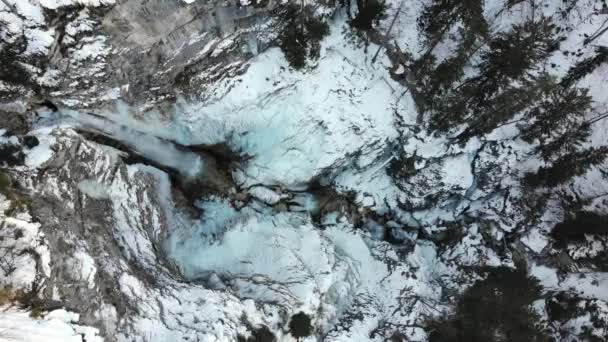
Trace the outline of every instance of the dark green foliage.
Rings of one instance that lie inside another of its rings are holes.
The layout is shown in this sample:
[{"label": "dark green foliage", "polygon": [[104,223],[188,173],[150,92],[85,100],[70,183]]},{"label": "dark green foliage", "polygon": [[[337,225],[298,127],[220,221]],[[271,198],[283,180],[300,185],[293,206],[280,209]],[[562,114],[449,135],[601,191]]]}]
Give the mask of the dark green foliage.
[{"label": "dark green foliage", "polygon": [[431,131],[445,132],[458,125],[467,124],[466,129],[457,137],[457,141],[463,143],[472,137],[489,132],[535,103],[546,90],[548,77],[544,74],[533,76],[530,72],[534,70],[537,64],[548,57],[555,47],[555,43],[552,37],[554,26],[548,18],[535,22],[529,21],[523,24],[514,26],[509,32],[500,33],[489,41],[488,48],[480,56],[480,61],[476,66],[480,74],[457,83],[463,76],[463,70],[475,49],[471,50],[475,45],[475,36],[466,36],[453,57],[449,58],[434,68],[432,59],[425,59],[414,65],[418,77],[426,80],[418,82],[419,92],[425,96],[424,103],[429,104],[422,109],[429,112],[429,127]]},{"label": "dark green foliage", "polygon": [[35,136],[25,136],[23,139],[23,146],[24,144],[27,148],[31,148],[30,149],[39,145],[39,141],[37,137]]},{"label": "dark green foliage", "polygon": [[392,159],[387,170],[388,173],[392,176],[401,179],[406,179],[415,174],[416,170],[415,166],[416,162],[419,158],[415,154],[412,156],[401,156],[398,158]]},{"label": "dark green foliage", "polygon": [[25,155],[22,150],[22,146],[8,143],[6,144],[0,145],[0,165],[11,166],[22,165],[25,160]]},{"label": "dark green foliage", "polygon": [[555,42],[553,38],[553,31],[555,27],[549,18],[544,18],[537,22],[528,21],[521,25],[516,25],[508,32],[504,33],[500,33],[490,41],[488,50],[481,55],[482,61],[478,66],[479,68],[484,88],[488,91],[488,85],[492,86],[490,90],[495,91],[503,82],[517,80],[524,76],[529,71],[533,69],[537,63],[547,58],[551,52],[555,50]]},{"label": "dark green foliage", "polygon": [[483,1],[479,0],[433,0],[424,10],[418,21],[419,27],[427,39],[427,45],[434,46],[457,20],[461,20],[464,24],[465,32],[478,35],[486,35],[488,27],[483,15]]},{"label": "dark green foliage", "polygon": [[455,311],[451,316],[435,319],[427,322],[430,342],[465,342],[519,341],[535,342],[550,341],[537,324],[539,318],[531,308],[531,304],[541,296],[541,289],[537,279],[528,276],[522,266],[515,270],[503,267],[491,269],[486,279],[477,282],[463,293],[457,301]]},{"label": "dark green foliage", "polygon": [[452,85],[463,77],[463,68],[466,63],[465,53],[463,51],[452,57],[448,58],[435,67],[435,57],[431,54],[424,58],[415,61],[410,68],[416,76],[417,93],[421,98],[415,99],[420,110],[424,112],[431,109],[440,111],[446,101],[440,101],[444,96],[449,96]]},{"label": "dark green foliage", "polygon": [[13,214],[16,210],[21,210],[26,209],[30,206],[30,201],[29,197],[25,197],[18,193],[16,188],[11,178],[6,172],[0,171],[0,193],[4,195],[7,199],[11,200],[9,208],[5,209],[5,215],[9,216]]},{"label": "dark green foliage", "polygon": [[280,47],[290,65],[296,69],[301,69],[306,65],[307,47],[307,42],[303,30],[294,25],[287,25],[282,33],[280,40]]},{"label": "dark green foliage", "polygon": [[591,108],[592,99],[588,94],[588,89],[572,88],[564,88],[556,84],[554,80],[548,79],[542,92],[538,94],[540,98],[526,113],[527,123],[519,125],[522,140],[533,144],[537,139],[539,144],[536,150],[545,161],[561,154],[574,152],[579,145],[586,140],[590,132],[590,126],[585,123],[584,116]]},{"label": "dark green foliage", "polygon": [[[608,241],[608,215],[598,213],[590,211],[580,210],[573,214],[569,214],[563,221],[555,225],[551,233],[552,237],[555,241],[554,247],[561,249],[566,249],[570,243],[576,246],[590,245],[586,237],[590,237],[605,246]],[[577,256],[576,261],[580,263],[584,262],[587,267],[591,267],[591,264],[597,270],[604,272],[608,271],[608,252],[605,248],[591,255],[581,255]]]},{"label": "dark green foliage", "polygon": [[[541,85],[534,80],[523,80],[520,85],[507,85],[497,94],[493,98],[489,99],[484,98],[487,94],[483,92],[482,88],[476,88],[473,86],[469,86],[462,88],[466,95],[460,99],[454,99],[453,102],[457,105],[452,108],[452,119],[468,122],[468,127],[461,133],[457,137],[457,141],[463,143],[472,137],[491,132],[493,130],[502,123],[506,122],[511,119],[518,113],[523,111],[537,99],[542,91]],[[437,124],[437,127],[445,127],[445,123],[441,124]]]},{"label": "dark green foliage", "polygon": [[585,59],[577,64],[569,70],[567,74],[560,83],[564,87],[568,87],[577,81],[581,79],[592,72],[598,67],[602,64],[608,62],[608,47],[602,46],[598,46],[596,50],[596,54],[593,56]]},{"label": "dark green foliage", "polygon": [[30,311],[30,316],[34,318],[42,318],[46,312],[47,302],[43,299],[39,297],[39,288],[35,287],[28,291],[19,291],[17,299],[18,300],[21,308]]},{"label": "dark green foliage", "polygon": [[311,8],[307,7],[302,8],[296,5],[292,4],[280,10],[278,15],[283,26],[280,34],[278,38],[279,45],[290,65],[296,69],[301,69],[305,67],[307,58],[315,59],[319,57],[320,43],[323,37],[329,33],[329,26],[313,15]]},{"label": "dark green foliage", "polygon": [[579,211],[568,217],[562,222],[558,223],[551,232],[551,236],[557,241],[558,246],[565,247],[568,241],[585,241],[585,234],[594,235],[608,235],[608,216],[588,211]]},{"label": "dark green foliage", "polygon": [[297,339],[304,337],[310,336],[312,332],[311,320],[309,316],[303,312],[299,312],[291,317],[289,324],[289,330],[291,335]]},{"label": "dark green foliage", "polygon": [[559,158],[551,165],[547,167],[542,167],[535,173],[529,173],[524,176],[524,184],[533,187],[538,187],[542,186],[553,187],[564,183],[574,177],[582,175],[592,167],[602,163],[608,156],[608,147],[600,147],[598,148],[591,148],[581,151],[576,151],[565,155]]},{"label": "dark green foliage", "polygon": [[563,156],[564,154],[573,153],[577,150],[578,146],[588,138],[590,134],[591,125],[583,121],[579,123],[578,127],[574,126],[569,130],[565,131],[561,136],[557,136],[552,140],[543,142],[543,144],[539,145],[535,148],[535,152],[539,154],[543,159],[547,161],[555,157]]},{"label": "dark green foliage", "polygon": [[[487,34],[487,24],[483,16],[483,1],[477,0],[456,1],[452,0],[432,0],[418,20],[419,27],[426,39],[427,51],[423,56],[412,64],[411,69],[416,76],[417,92],[421,98],[415,99],[418,107],[423,111],[435,108],[434,104],[442,102],[441,98],[454,83],[464,77],[463,69],[467,64],[479,38],[485,38]],[[444,34],[459,20],[463,21],[464,27],[459,30],[460,37],[458,46],[453,56],[447,58],[437,66],[432,50],[443,38]]]},{"label": "dark green foliage", "polygon": [[357,0],[358,11],[356,15],[352,20],[351,23],[354,27],[363,30],[367,30],[372,29],[373,23],[380,19],[384,15],[385,11],[385,2],[378,0]]},{"label": "dark green foliage", "polygon": [[260,326],[260,327],[252,329],[250,337],[245,337],[240,335],[236,338],[238,342],[272,342],[276,341],[276,336],[270,331],[268,327],[264,326]]},{"label": "dark green foliage", "polygon": [[[558,292],[547,298],[545,302],[548,315],[552,327],[558,334],[557,341],[605,342],[608,335],[601,336],[603,328],[608,327],[608,318],[601,312],[605,311],[598,305],[598,300],[594,299],[587,299],[571,292]],[[573,321],[582,316],[590,317],[591,325],[582,325],[580,331],[576,336],[576,330],[568,329],[567,325],[571,325]],[[595,334],[592,332],[596,329]]]},{"label": "dark green foliage", "polygon": [[567,321],[575,316],[577,311],[577,306],[578,302],[576,298],[572,298],[566,293],[558,293],[553,297],[547,298],[546,303],[547,312],[550,320],[555,321],[562,323]]},{"label": "dark green foliage", "polygon": [[[21,64],[18,56],[27,49],[27,41],[23,38],[17,39],[16,42],[9,43],[4,41],[0,37],[0,79],[6,82],[14,84],[27,84],[29,81],[28,76],[29,74]],[[7,25],[0,21],[0,31],[8,32],[5,27]]]},{"label": "dark green foliage", "polygon": [[4,172],[0,172],[0,193],[4,194],[6,195],[12,187],[12,182],[9,175]]}]

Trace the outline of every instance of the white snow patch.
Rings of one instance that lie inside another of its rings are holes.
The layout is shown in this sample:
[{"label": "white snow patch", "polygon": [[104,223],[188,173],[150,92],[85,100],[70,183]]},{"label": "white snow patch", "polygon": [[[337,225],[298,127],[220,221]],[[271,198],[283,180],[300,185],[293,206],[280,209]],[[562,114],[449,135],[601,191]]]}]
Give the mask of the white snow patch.
[{"label": "white snow patch", "polygon": [[107,6],[115,4],[115,0],[36,0],[44,7],[50,9],[57,9],[61,7],[71,6],[76,5],[82,5],[86,6],[93,7]]},{"label": "white snow patch", "polygon": [[443,169],[444,177],[441,179],[448,185],[458,186],[462,189],[467,189],[473,182],[473,175],[471,169],[471,161],[468,154],[460,154],[460,155],[444,159],[443,164]]},{"label": "white snow patch", "polygon": [[90,180],[83,180],[78,183],[78,189],[87,195],[95,199],[109,199],[110,197],[107,187],[96,180],[92,179]]},{"label": "white snow patch", "polygon": [[73,268],[75,274],[81,274],[81,279],[85,280],[88,284],[89,289],[93,289],[95,286],[95,277],[97,270],[94,259],[88,254],[83,250],[79,250],[74,253],[72,263]]},{"label": "white snow patch", "polygon": [[405,73],[405,67],[401,64],[400,63],[397,67],[397,69],[393,72],[397,75],[401,75]]},{"label": "white snow patch", "polygon": [[39,167],[51,158],[53,154],[51,147],[56,143],[56,138],[51,134],[52,128],[42,128],[29,133],[37,137],[39,141],[39,145],[35,147],[30,150],[25,151],[26,156],[25,163],[28,167],[35,168]]},{"label": "white snow patch", "polygon": [[540,229],[532,229],[528,234],[521,238],[521,242],[525,244],[529,248],[536,253],[540,253],[548,243],[547,237],[541,233]]},{"label": "white snow patch", "polygon": [[80,315],[61,309],[50,312],[41,319],[31,318],[29,312],[20,310],[12,307],[7,308],[0,308],[0,340],[10,342],[87,342],[103,342],[103,338],[99,334],[99,329],[76,324]]}]

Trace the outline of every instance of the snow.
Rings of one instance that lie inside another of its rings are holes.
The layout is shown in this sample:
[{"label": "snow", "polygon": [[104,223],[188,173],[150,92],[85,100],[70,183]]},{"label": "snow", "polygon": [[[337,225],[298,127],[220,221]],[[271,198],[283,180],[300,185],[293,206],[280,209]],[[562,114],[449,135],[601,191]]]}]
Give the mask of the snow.
[{"label": "snow", "polygon": [[[322,169],[334,164],[346,155],[366,146],[376,144],[368,154],[378,153],[382,147],[382,142],[395,136],[392,113],[394,98],[391,87],[368,65],[363,56],[348,46],[342,46],[339,27],[333,27],[331,36],[325,40],[318,67],[314,71],[304,74],[289,69],[278,49],[272,49],[254,59],[239,83],[225,94],[220,101],[211,101],[205,105],[187,109],[177,118],[192,135],[188,142],[195,143],[210,143],[222,141],[234,137],[233,145],[254,157],[245,171],[246,182],[251,183],[255,181],[266,184],[281,183],[287,185],[296,185],[310,179]],[[352,90],[344,92],[345,87]]]},{"label": "snow", "polygon": [[78,314],[69,312],[61,309],[49,312],[44,318],[40,319],[31,318],[29,312],[10,307],[0,308],[0,340],[8,342],[29,342],[33,341],[40,342],[103,342],[103,338],[99,334],[98,329],[93,328],[76,324],[79,318]]},{"label": "snow", "polygon": [[79,61],[83,61],[89,59],[95,59],[96,57],[105,55],[109,53],[111,49],[107,46],[106,41],[106,37],[102,36],[98,36],[94,37],[86,37],[80,40],[81,45],[74,53],[74,58]]},{"label": "snow", "polygon": [[17,11],[24,15],[27,19],[32,20],[35,24],[40,24],[44,23],[44,16],[41,8],[34,2],[28,0],[24,1],[20,0],[7,0],[7,2],[3,2],[2,6],[5,7],[4,4],[9,4],[15,7]]},{"label": "snow", "polygon": [[57,9],[61,7],[71,6],[76,5],[81,5],[93,7],[107,6],[115,4],[115,0],[36,0],[44,7],[50,9]]},{"label": "snow", "polygon": [[61,113],[66,115],[66,121],[78,127],[82,127],[96,130],[101,132],[130,146],[145,157],[154,161],[161,165],[167,166],[181,172],[185,176],[190,177],[198,175],[204,170],[205,162],[201,157],[194,153],[179,148],[170,142],[111,121],[104,118],[81,112],[69,110],[65,110]]},{"label": "snow", "polygon": [[541,281],[544,288],[556,290],[559,289],[569,292],[573,292],[579,294],[582,298],[599,299],[604,301],[608,301],[608,273],[595,272],[581,273],[571,272],[565,277],[559,277],[556,270],[546,266],[534,264],[530,273]]},{"label": "snow", "polygon": [[230,39],[225,39],[220,42],[215,48],[211,55],[212,59],[218,56],[227,49],[228,49],[234,45],[234,40]]},{"label": "snow", "polygon": [[25,163],[28,167],[35,168],[39,167],[49,160],[53,154],[51,147],[55,142],[54,136],[50,134],[52,128],[41,128],[30,133],[30,135],[33,135],[37,137],[39,141],[39,145],[29,150],[25,151],[26,157]]},{"label": "snow", "polygon": [[108,189],[102,184],[101,184],[95,180],[83,180],[78,183],[78,189],[87,195],[93,198],[98,199],[108,199],[109,197]]},{"label": "snow", "polygon": [[[23,288],[29,288],[34,281],[37,273],[35,256],[27,251],[33,251],[38,254],[40,266],[42,273],[46,275],[50,275],[50,256],[48,248],[44,242],[44,236],[40,229],[40,224],[31,222],[28,215],[24,214],[17,217],[2,217],[2,229],[0,232],[0,257],[3,263],[3,267],[11,265],[15,268],[13,272],[6,272],[4,267],[1,271],[0,286],[9,286],[16,289]],[[6,202],[4,207],[7,207]]]},{"label": "snow", "polygon": [[400,63],[397,67],[397,69],[393,72],[397,75],[401,75],[405,73],[405,69],[403,65],[401,64]]},{"label": "snow", "polygon": [[95,287],[95,275],[97,271],[95,264],[95,262],[90,255],[83,250],[79,250],[74,253],[73,258],[70,263],[72,265],[74,274],[80,274],[82,279],[83,279],[88,283],[88,287],[91,289]]},{"label": "snow", "polygon": [[[231,86],[220,85],[214,92],[218,95],[202,103],[178,103],[169,120],[155,119],[154,113],[147,113],[146,120],[135,120],[128,114],[136,111],[124,107],[100,114],[129,128],[186,145],[209,144],[227,142],[239,151],[253,157],[236,179],[245,186],[261,183],[268,185],[279,184],[296,189],[327,168],[338,168],[349,163],[349,156],[364,150],[358,163],[362,166],[370,166],[380,154],[385,152],[386,142],[398,136],[393,124],[394,109],[412,110],[406,100],[395,104],[398,95],[393,90],[397,85],[370,63],[370,57],[360,53],[359,48],[343,41],[342,20],[331,29],[332,34],[323,41],[320,61],[315,69],[305,73],[291,70],[278,48],[272,48],[252,59],[246,73],[238,77],[238,82]],[[230,43],[224,40],[215,51],[226,48]]]},{"label": "snow", "polygon": [[[319,303],[314,301],[314,293],[319,291],[326,292],[330,284],[331,261],[327,259],[330,255],[320,255],[316,252],[327,248],[316,230],[301,217],[291,217],[287,214],[270,217],[263,217],[246,212],[231,218],[219,217],[220,222],[231,224],[219,232],[221,237],[217,242],[209,233],[204,225],[193,231],[191,236],[185,239],[177,237],[171,239],[170,255],[178,261],[184,273],[188,278],[195,279],[217,271],[221,276],[232,278],[239,286],[244,294],[251,293],[258,300],[278,300],[291,302],[292,298],[304,304],[309,310],[317,309]],[[269,287],[264,291],[252,291],[264,285]],[[210,231],[216,231],[218,224],[214,224]]]},{"label": "snow", "polygon": [[472,158],[466,154],[460,154],[462,155],[446,158],[443,162],[443,181],[446,185],[450,185],[458,187],[462,189],[466,189],[473,184],[473,175],[471,171],[470,163]]},{"label": "snow", "polygon": [[54,30],[47,31],[39,29],[31,29],[28,34],[28,42],[27,49],[24,53],[29,56],[33,55],[37,55],[46,56],[50,47],[54,40]]},{"label": "snow", "polygon": [[[410,325],[446,309],[445,295],[460,290],[475,279],[463,278],[460,267],[512,265],[510,256],[497,255],[488,245],[486,234],[493,236],[498,244],[513,228],[507,218],[487,234],[479,224],[466,224],[464,239],[440,249],[423,236],[439,237],[450,228],[445,225],[477,209],[495,221],[500,207],[506,216],[514,214],[497,189],[483,190],[476,180],[481,172],[502,173],[496,184],[516,194],[519,190],[507,173],[537,166],[537,161],[524,159],[530,147],[511,139],[517,132],[516,125],[507,125],[484,137],[484,143],[501,142],[496,151],[484,151],[481,139],[475,139],[465,146],[451,146],[447,139],[408,129],[398,133],[394,120],[397,113],[405,125],[418,126],[416,109],[409,94],[398,100],[402,87],[389,78],[388,70],[399,76],[406,72],[404,64],[392,65],[382,53],[377,63],[343,35],[344,18],[337,18],[322,46],[320,60],[304,71],[291,70],[279,49],[271,48],[248,62],[247,71],[233,81],[216,84],[212,95],[197,103],[179,102],[168,112],[146,112],[144,118],[135,118],[136,109],[121,105],[109,112],[89,113],[61,110],[59,122],[101,133],[127,144],[144,157],[189,177],[204,176],[205,160],[180,145],[227,143],[235,150],[252,157],[232,175],[253,200],[236,206],[230,198],[210,197],[195,203],[202,215],[191,220],[174,206],[168,175],[152,167],[137,164],[125,166],[113,174],[121,152],[79,140],[78,156],[92,174],[75,181],[79,191],[65,191],[58,179],[47,182],[43,189],[62,198],[79,195],[84,203],[100,199],[110,206],[111,235],[124,257],[112,271],[118,275],[117,287],[137,308],[128,326],[154,340],[233,340],[244,313],[255,322],[267,324],[281,335],[285,317],[300,310],[313,314],[317,327],[329,341],[367,341],[379,325],[406,326],[411,338],[424,340],[424,331]],[[318,227],[308,214],[319,206],[313,195],[292,191],[305,189],[317,177],[345,193],[352,190],[364,224],[356,230],[339,211],[322,216]],[[532,272],[546,288],[574,291],[590,298],[607,298],[608,279],[604,273],[572,274],[562,279],[553,268],[534,264]],[[40,6],[51,9],[78,3],[90,6],[108,5],[114,1],[41,0],[19,2],[20,13],[26,13],[32,54],[44,54],[55,33],[44,30]],[[416,56],[420,51],[415,20],[422,2],[406,1],[392,33],[400,47]],[[85,246],[79,246],[66,264],[88,289],[96,289],[95,279],[107,272]],[[51,158],[60,137],[46,128],[34,132],[41,144],[26,152],[26,167],[36,170]],[[386,170],[396,158],[395,145],[403,146],[404,155],[422,158],[408,184],[400,190]],[[104,36],[84,37],[71,52],[80,63],[100,60],[112,50]],[[166,279],[157,252],[162,242],[169,258],[191,283],[185,284]],[[533,227],[519,241],[538,254],[548,245],[545,227]],[[209,40],[197,55],[216,57],[234,47],[239,38],[231,36],[221,41]],[[20,225],[30,230],[24,241],[43,251],[34,241],[42,238],[38,226],[20,218],[5,218],[8,228]],[[600,194],[601,172],[593,169],[575,186],[588,194]],[[63,323],[55,331],[68,334],[78,330],[69,323],[79,319],[71,314],[57,313],[46,317]],[[412,246],[410,252],[382,241],[388,228]],[[83,16],[66,27],[66,33],[73,36],[93,29]],[[35,271],[29,259],[16,277],[20,285],[30,284]],[[160,286],[156,289],[127,267],[126,263],[154,275]],[[107,303],[97,314],[117,322],[117,309]],[[377,222],[364,216],[373,210],[377,215],[391,214],[398,222]],[[497,31],[514,23],[511,17],[500,15],[491,27]],[[98,93],[101,99],[111,100],[120,97],[118,86]],[[18,30],[21,19],[0,11],[1,18],[10,18],[9,30]],[[59,74],[54,69],[40,77],[40,81],[51,85]],[[438,55],[445,55],[454,48],[448,41],[438,45]],[[595,144],[605,143],[605,132],[598,128],[594,134]],[[495,2],[488,2],[487,16],[497,15]],[[277,212],[279,202],[289,203],[289,212]],[[591,76],[583,82],[599,83],[605,76]],[[425,207],[401,212],[400,204]],[[398,5],[393,1],[387,10],[389,19]],[[581,41],[570,37],[564,45],[575,46]],[[122,332],[115,338],[126,341],[133,337]],[[592,89],[596,98],[603,96],[600,89]],[[203,33],[190,41],[203,39]],[[380,23],[385,29],[390,20]],[[72,198],[65,206],[75,205]],[[373,43],[366,50],[375,51]]]},{"label": "snow", "polygon": [[306,215],[290,213],[273,214],[268,212],[262,215],[246,208],[237,213],[225,203],[216,200],[203,205],[205,214],[199,225],[174,231],[169,238],[168,253],[178,264],[187,278],[214,280],[214,274],[219,275],[223,282],[238,290],[241,298],[252,298],[258,301],[277,301],[289,306],[293,311],[318,312],[328,321],[338,312],[346,310],[355,293],[371,291],[388,271],[385,265],[372,257],[363,237],[342,224],[328,227],[322,232],[314,228]]},{"label": "snow", "polygon": [[543,235],[540,229],[532,229],[528,234],[522,237],[521,241],[529,248],[536,253],[540,253],[545,247],[548,243],[547,237]]},{"label": "snow", "polygon": [[254,186],[247,191],[253,196],[266,203],[273,205],[279,202],[283,197],[278,193],[272,190],[265,187],[259,186]]}]

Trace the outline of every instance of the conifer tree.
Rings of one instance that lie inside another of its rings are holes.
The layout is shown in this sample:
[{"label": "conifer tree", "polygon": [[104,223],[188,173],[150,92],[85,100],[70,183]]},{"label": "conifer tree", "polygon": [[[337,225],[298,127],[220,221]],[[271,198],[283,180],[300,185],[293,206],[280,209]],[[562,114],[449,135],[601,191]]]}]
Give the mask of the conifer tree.
[{"label": "conifer tree", "polygon": [[524,178],[525,184],[534,187],[544,186],[553,187],[564,183],[574,177],[582,175],[592,167],[601,164],[608,156],[608,147],[600,147],[598,148],[590,148],[580,151],[569,153],[559,158],[548,167],[542,167],[535,173],[528,173]]},{"label": "conifer tree", "polygon": [[521,264],[518,269],[513,270],[503,267],[491,269],[486,279],[478,281],[458,298],[454,314],[447,317],[428,321],[429,342],[479,342],[506,341],[549,342],[548,338],[539,327],[539,318],[531,307],[532,303],[541,296],[541,287],[536,278],[528,276]]},{"label": "conifer tree", "polygon": [[[477,67],[479,74],[465,80],[459,85],[451,85],[449,93],[434,101],[426,101],[439,104],[430,108],[429,129],[444,132],[455,126],[467,123],[468,127],[457,137],[457,141],[464,142],[474,136],[490,132],[499,125],[509,120],[532,104],[543,89],[545,80],[543,75],[536,76],[532,73],[538,64],[549,56],[555,44],[552,37],[553,25],[550,20],[544,18],[538,21],[529,21],[523,24],[514,26],[509,32],[499,34],[490,41],[488,50],[481,54]],[[437,82],[437,76],[431,76],[427,94],[434,96],[438,95],[442,89],[447,89],[446,82]],[[459,73],[452,73],[454,79],[458,78]]]},{"label": "conifer tree", "polygon": [[562,87],[553,80],[550,80],[541,99],[526,113],[526,122],[519,125],[522,140],[531,143],[539,142],[536,150],[544,160],[548,160],[564,152],[572,152],[588,137],[590,130],[589,125],[585,123],[584,116],[591,108],[592,99],[588,94],[588,89],[573,88],[569,89]]}]

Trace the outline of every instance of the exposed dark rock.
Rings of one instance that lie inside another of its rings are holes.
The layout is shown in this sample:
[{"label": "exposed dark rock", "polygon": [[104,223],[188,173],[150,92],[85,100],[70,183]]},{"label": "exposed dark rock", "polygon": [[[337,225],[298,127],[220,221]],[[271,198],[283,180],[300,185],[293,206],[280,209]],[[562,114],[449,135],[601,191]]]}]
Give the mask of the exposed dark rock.
[{"label": "exposed dark rock", "polygon": [[22,145],[16,145],[8,143],[9,144],[4,144],[0,145],[0,164],[7,166],[13,166],[22,165],[25,160],[25,155],[22,150]]},{"label": "exposed dark rock", "polygon": [[35,136],[27,136],[23,137],[23,143],[27,148],[31,148],[30,149],[39,145],[39,141],[37,137]]}]

